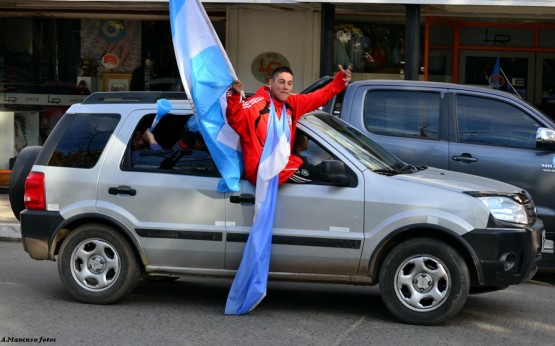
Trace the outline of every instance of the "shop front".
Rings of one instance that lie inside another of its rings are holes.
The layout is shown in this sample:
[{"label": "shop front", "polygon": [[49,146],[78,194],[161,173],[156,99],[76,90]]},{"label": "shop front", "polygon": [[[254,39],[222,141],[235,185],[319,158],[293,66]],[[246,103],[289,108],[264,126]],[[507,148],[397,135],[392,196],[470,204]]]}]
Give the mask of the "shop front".
[{"label": "shop front", "polygon": [[429,17],[426,21],[426,34],[428,44],[426,48],[427,64],[425,79],[486,86],[513,93],[533,104],[551,117],[555,119],[555,25],[547,23],[520,23],[514,22],[496,23],[450,20]]},{"label": "shop front", "polygon": [[[42,144],[70,105],[83,101],[90,93],[101,91],[154,90],[177,91],[183,90],[173,49],[167,3],[143,1],[138,8],[130,6],[129,2],[28,1],[23,0],[0,14],[0,186],[5,186],[14,159],[23,147]],[[318,5],[295,4],[282,7],[250,5],[215,4],[205,6],[214,27],[244,84],[251,91],[265,83],[271,70],[281,64],[292,65],[299,88],[318,78],[319,26]],[[286,22],[291,23],[276,33],[274,25],[267,24]]]},{"label": "shop front", "polygon": [[[0,187],[7,180],[2,177],[9,173],[10,163],[22,148],[29,145],[41,145],[57,122],[71,104],[79,102],[92,92],[131,90],[182,90],[172,45],[167,1],[65,1],[5,0],[0,3]],[[203,3],[239,77],[251,93],[265,82],[269,71],[279,64],[288,64],[295,72],[295,88],[298,92],[321,76],[324,65],[329,61],[332,68],[340,64],[352,66],[353,79],[405,79],[405,53],[407,45],[407,10],[402,1],[359,1],[349,2],[284,0],[221,2],[208,0]],[[474,7],[449,5],[449,1],[435,1],[434,6],[423,0],[420,9],[420,26],[418,56],[418,79],[482,85],[517,93],[550,115],[555,117],[555,6],[555,1],[543,1],[526,8],[496,6],[492,0],[485,6]],[[327,37],[326,26],[331,24],[331,35]]]},{"label": "shop front", "polygon": [[102,91],[153,90],[182,90],[172,46],[168,20],[143,20],[127,19],[123,15],[123,19],[97,18],[76,19],[70,18],[10,18],[0,17],[0,186],[5,186],[14,158],[24,146],[41,145],[70,105],[80,102],[92,92]]}]

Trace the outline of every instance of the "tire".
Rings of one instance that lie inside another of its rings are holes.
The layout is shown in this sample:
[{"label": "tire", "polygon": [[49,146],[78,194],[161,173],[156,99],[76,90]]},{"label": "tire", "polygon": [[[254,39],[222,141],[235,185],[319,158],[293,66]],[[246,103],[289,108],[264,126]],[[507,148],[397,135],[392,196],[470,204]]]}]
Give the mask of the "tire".
[{"label": "tire", "polygon": [[25,181],[30,172],[35,161],[42,147],[40,146],[27,146],[20,151],[15,161],[12,169],[9,187],[9,198],[12,211],[17,219],[20,220],[20,212],[25,209],[24,199]]},{"label": "tire", "polygon": [[395,317],[407,323],[419,325],[439,325],[455,315],[462,309],[468,297],[470,283],[468,267],[460,255],[450,246],[442,242],[429,238],[414,238],[399,244],[389,253],[381,267],[379,279],[380,293],[387,308]]},{"label": "tire", "polygon": [[110,227],[99,224],[87,224],[77,228],[69,234],[62,244],[58,258],[58,271],[62,282],[72,297],[76,300],[84,303],[97,304],[109,304],[120,300],[134,289],[141,275],[141,271],[136,257],[127,240],[120,234]]}]

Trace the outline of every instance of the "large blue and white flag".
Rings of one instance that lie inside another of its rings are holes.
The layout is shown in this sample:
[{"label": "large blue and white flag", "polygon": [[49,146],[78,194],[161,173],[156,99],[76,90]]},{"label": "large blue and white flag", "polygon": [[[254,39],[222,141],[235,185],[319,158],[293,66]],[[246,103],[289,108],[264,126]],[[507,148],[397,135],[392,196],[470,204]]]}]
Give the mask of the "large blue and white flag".
[{"label": "large blue and white flag", "polygon": [[290,133],[285,106],[282,111],[280,120],[277,117],[273,101],[270,106],[270,113],[266,139],[259,165],[256,184],[255,205],[255,213],[251,230],[244,250],[243,257],[229,293],[224,314],[240,315],[253,310],[266,295],[266,290],[270,259],[275,207],[277,198],[279,174],[287,164],[290,154]]},{"label": "large blue and white flag", "polygon": [[213,159],[223,178],[216,189],[220,192],[240,191],[239,181],[242,171],[242,160],[238,135],[226,122],[225,112],[227,107],[226,91],[236,78],[234,70],[212,25],[202,5],[199,0],[169,0],[172,36],[176,58],[182,81],[189,99],[193,101],[196,115],[201,133]]}]

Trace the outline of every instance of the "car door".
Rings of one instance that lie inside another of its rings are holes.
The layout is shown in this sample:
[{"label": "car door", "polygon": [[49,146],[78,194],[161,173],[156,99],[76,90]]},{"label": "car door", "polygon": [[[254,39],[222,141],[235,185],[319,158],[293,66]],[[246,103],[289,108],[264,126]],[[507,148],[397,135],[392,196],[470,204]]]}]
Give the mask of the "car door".
[{"label": "car door", "polygon": [[[271,252],[270,271],[280,273],[306,273],[328,275],[352,275],[357,273],[364,239],[364,186],[361,174],[351,170],[356,184],[348,187],[341,187],[317,183],[299,184],[286,182],[279,187],[275,215]],[[241,260],[247,238],[251,228],[254,211],[253,199],[255,194],[254,185],[242,180],[241,193],[234,193],[226,202],[227,237],[225,263],[226,269],[236,270]],[[309,134],[309,160],[314,159],[316,163],[335,154],[331,151],[324,150],[322,144],[314,140],[314,134]]]},{"label": "car door", "polygon": [[417,165],[434,166],[440,168],[447,168],[447,162],[448,144],[447,140],[448,118],[448,108],[443,89],[437,88],[418,87],[417,89],[409,87],[366,86],[362,85],[355,92],[350,109],[342,109],[341,117],[377,142],[403,161]]},{"label": "car door", "polygon": [[[97,207],[100,212],[122,223],[129,229],[133,230],[151,266],[222,269],[224,264],[225,204],[224,194],[216,192],[219,177],[215,172],[215,167],[211,170],[206,169],[209,165],[205,155],[195,170],[195,163],[190,160],[176,162],[170,169],[159,169],[161,163],[171,151],[144,153],[142,160],[134,165],[129,162],[130,154],[128,144],[136,125],[145,113],[138,111],[128,117],[118,133],[110,152],[120,156],[109,157],[104,165],[98,182],[98,200]],[[158,126],[175,129],[177,125],[161,124],[172,119],[173,115],[166,115]],[[154,134],[163,142],[163,132]],[[155,113],[147,115],[152,119]],[[187,115],[176,115],[183,118]],[[183,129],[182,122],[179,128]]]},{"label": "car door", "polygon": [[456,137],[449,144],[449,170],[479,175],[507,182],[525,189],[531,193],[533,197],[541,218],[545,221],[553,222],[555,213],[552,202],[555,185],[555,155],[552,151],[536,149],[536,129],[545,125],[529,114],[526,109],[507,100],[483,95],[464,93],[457,93],[454,97],[457,119],[455,123]]}]

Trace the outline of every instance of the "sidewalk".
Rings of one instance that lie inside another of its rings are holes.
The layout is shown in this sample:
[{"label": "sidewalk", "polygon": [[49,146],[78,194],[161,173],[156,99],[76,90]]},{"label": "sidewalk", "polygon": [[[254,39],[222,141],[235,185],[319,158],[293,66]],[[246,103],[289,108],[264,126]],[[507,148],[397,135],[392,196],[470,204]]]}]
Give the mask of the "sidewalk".
[{"label": "sidewalk", "polygon": [[0,190],[0,241],[20,241],[21,239],[20,226],[19,222],[15,217],[11,209],[8,192],[4,189],[5,190]]}]

